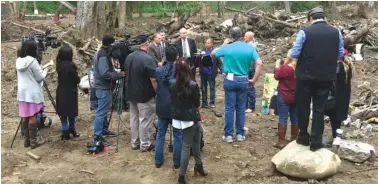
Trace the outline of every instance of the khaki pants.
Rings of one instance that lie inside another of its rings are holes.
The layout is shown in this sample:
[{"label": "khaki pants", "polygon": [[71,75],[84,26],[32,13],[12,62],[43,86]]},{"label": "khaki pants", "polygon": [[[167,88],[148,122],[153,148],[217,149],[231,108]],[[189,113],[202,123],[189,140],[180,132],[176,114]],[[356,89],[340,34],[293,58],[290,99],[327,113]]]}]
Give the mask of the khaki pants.
[{"label": "khaki pants", "polygon": [[135,148],[140,146],[140,150],[142,151],[148,149],[151,144],[151,140],[152,134],[151,129],[152,129],[155,111],[155,100],[153,97],[151,100],[145,103],[140,103],[130,102],[130,119],[131,135],[131,139],[132,147]]}]

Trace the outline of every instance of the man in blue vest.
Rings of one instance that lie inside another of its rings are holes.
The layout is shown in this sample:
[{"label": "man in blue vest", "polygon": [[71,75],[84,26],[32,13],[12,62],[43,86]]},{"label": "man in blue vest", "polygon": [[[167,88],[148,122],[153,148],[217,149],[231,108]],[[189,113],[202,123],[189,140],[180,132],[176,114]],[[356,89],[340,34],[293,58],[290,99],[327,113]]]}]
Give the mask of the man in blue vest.
[{"label": "man in blue vest", "polygon": [[[291,50],[291,57],[298,60],[296,66],[296,100],[298,112],[299,126],[300,131],[297,139],[297,143],[306,146],[310,145],[310,150],[315,151],[323,147],[322,138],[324,130],[324,110],[328,95],[333,82],[336,78],[337,60],[343,57],[343,39],[341,34],[337,29],[326,23],[324,10],[321,8],[313,8],[308,14],[308,21],[312,24],[299,31],[295,42]],[[313,103],[313,111],[311,135],[307,132],[309,122],[311,100]]]}]

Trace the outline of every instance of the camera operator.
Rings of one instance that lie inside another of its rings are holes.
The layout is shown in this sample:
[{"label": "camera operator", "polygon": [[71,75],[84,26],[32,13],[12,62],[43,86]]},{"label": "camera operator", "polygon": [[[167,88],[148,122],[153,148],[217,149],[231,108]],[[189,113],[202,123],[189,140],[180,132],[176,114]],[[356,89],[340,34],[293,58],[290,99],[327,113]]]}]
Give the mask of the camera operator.
[{"label": "camera operator", "polygon": [[125,99],[130,102],[130,114],[131,138],[132,148],[135,150],[139,149],[143,152],[154,150],[155,146],[151,142],[151,129],[153,124],[155,109],[155,97],[157,88],[156,75],[156,63],[153,57],[147,53],[150,45],[149,37],[145,35],[138,35],[136,40],[140,43],[139,49],[136,50],[127,57],[125,63],[125,70],[127,75],[125,85],[126,95]]},{"label": "camera operator", "polygon": [[109,126],[107,118],[107,114],[112,103],[112,91],[116,84],[116,80],[121,78],[125,76],[124,72],[119,73],[115,71],[113,65],[109,56],[109,47],[114,41],[114,37],[111,35],[104,35],[102,41],[102,46],[96,54],[94,61],[94,74],[95,84],[94,86],[98,104],[95,117],[94,124],[94,140],[106,142],[103,136],[116,136],[116,134],[108,130]]}]

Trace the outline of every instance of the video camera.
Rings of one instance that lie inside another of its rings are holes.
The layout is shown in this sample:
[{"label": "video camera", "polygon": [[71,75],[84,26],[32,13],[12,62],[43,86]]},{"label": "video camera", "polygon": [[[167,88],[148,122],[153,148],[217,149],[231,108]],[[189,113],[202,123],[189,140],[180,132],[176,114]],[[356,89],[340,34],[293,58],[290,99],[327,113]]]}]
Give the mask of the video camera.
[{"label": "video camera", "polygon": [[130,34],[126,32],[124,35],[124,39],[120,40],[116,40],[115,42],[111,44],[110,48],[109,57],[114,59],[118,60],[120,65],[120,68],[123,72],[124,68],[124,63],[126,59],[127,56],[134,51],[136,47],[135,46],[139,44],[134,40],[130,39],[131,37],[131,35]]},{"label": "video camera", "polygon": [[30,40],[34,40],[37,44],[37,59],[40,64],[42,60],[42,55],[45,50],[49,47],[53,48],[57,48],[61,46],[61,44],[58,40],[56,36],[52,36],[51,30],[46,30],[45,34],[38,34],[24,35],[22,41],[23,42]]}]

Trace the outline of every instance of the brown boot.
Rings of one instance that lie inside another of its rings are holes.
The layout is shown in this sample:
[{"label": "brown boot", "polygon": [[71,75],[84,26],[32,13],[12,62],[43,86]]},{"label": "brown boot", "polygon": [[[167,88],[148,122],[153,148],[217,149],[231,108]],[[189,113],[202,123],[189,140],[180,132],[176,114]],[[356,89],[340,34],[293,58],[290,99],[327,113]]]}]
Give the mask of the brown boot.
[{"label": "brown boot", "polygon": [[296,140],[298,133],[299,130],[298,125],[293,125],[292,123],[291,128],[291,137],[290,142],[291,142],[295,140]]},{"label": "brown boot", "polygon": [[37,140],[37,124],[35,123],[31,124],[29,124],[29,129],[30,141],[31,149],[34,149],[44,144],[44,141],[42,140]]},{"label": "brown boot", "polygon": [[278,125],[278,141],[274,146],[274,147],[281,149],[285,147],[287,143],[286,143],[285,139],[287,127],[287,125],[279,124]]},{"label": "brown boot", "polygon": [[29,127],[29,125],[28,127],[29,122],[23,118],[21,123],[23,131],[24,139],[24,147],[29,147],[30,145]]}]

